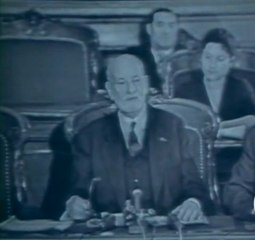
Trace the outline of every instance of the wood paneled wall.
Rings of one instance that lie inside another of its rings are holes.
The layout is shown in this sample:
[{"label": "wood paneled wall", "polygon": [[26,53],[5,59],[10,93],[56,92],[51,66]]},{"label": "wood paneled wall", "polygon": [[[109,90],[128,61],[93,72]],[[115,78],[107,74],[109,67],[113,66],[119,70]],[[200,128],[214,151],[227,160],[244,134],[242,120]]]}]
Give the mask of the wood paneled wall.
[{"label": "wood paneled wall", "polygon": [[140,0],[136,1],[130,0],[121,0],[101,1],[93,0],[88,1],[80,0],[14,0],[0,0],[0,14],[5,15],[13,15],[32,8],[36,9],[45,14],[66,22],[70,22],[82,25],[89,25],[98,32],[101,46],[101,48],[106,50],[119,49],[139,43],[138,35],[140,30],[139,25],[146,15],[153,9],[161,7],[170,7],[180,15],[181,26],[193,34],[196,38],[201,39],[207,30],[216,27],[223,27],[229,29],[235,36],[239,45],[246,48],[255,48],[255,0],[249,0],[163,0]]}]

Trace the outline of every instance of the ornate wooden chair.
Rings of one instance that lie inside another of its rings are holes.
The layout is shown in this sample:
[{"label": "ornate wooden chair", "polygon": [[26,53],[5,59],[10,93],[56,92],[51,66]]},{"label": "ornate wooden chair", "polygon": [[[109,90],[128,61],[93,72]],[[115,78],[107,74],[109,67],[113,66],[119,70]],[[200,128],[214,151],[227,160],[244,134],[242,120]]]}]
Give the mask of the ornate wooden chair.
[{"label": "ornate wooden chair", "polygon": [[99,63],[98,37],[96,32],[88,27],[81,27],[70,24],[64,23],[43,15],[33,10],[31,10],[15,16],[14,19],[2,18],[0,22],[0,48],[1,52],[0,61],[1,68],[0,70],[1,82],[0,98],[2,105],[22,110],[27,113],[44,112],[53,113],[57,111],[70,111],[87,102],[97,87],[97,78]]},{"label": "ornate wooden chair", "polygon": [[171,70],[169,75],[167,78],[169,91],[168,89],[167,93],[168,91],[170,97],[174,97],[174,92],[176,87],[175,84],[176,84],[175,79],[177,75],[181,72],[186,71],[190,71],[196,69],[200,67],[200,53],[199,51],[182,50],[178,51],[177,51],[174,55],[170,57],[168,63],[166,60],[166,64],[170,64],[170,65]]},{"label": "ornate wooden chair", "polygon": [[235,66],[237,68],[249,70],[254,70],[255,66],[255,52],[254,50],[242,49],[237,49],[235,55],[236,53],[236,57]]},{"label": "ornate wooden chair", "polygon": [[247,84],[255,90],[255,51],[251,50],[241,49],[237,49],[236,54],[236,59],[235,64],[232,70],[232,74],[237,78],[241,79],[244,81],[246,81],[246,85]]},{"label": "ornate wooden chair", "polygon": [[64,128],[65,130],[65,134],[69,142],[70,141],[71,142],[73,138],[82,128],[95,120],[100,118],[113,112],[116,111],[116,106],[109,101],[110,100],[100,100],[102,101],[94,102],[89,104],[79,111],[71,115],[66,119]]},{"label": "ornate wooden chair", "polygon": [[22,116],[16,112],[8,108],[0,107],[0,160],[1,168],[0,166],[1,174],[0,173],[1,181],[0,180],[1,187],[0,202],[1,214],[0,219],[2,220],[14,214],[18,214],[18,205],[22,204],[26,199],[26,183],[24,166],[24,162],[22,158],[22,152],[26,139],[29,126],[28,121]]},{"label": "ornate wooden chair", "polygon": [[[173,97],[175,97],[178,92],[178,91],[181,87],[187,83],[188,83],[193,80],[194,76],[196,76],[201,72],[201,68],[189,69],[185,68],[187,69],[183,69],[177,72],[176,73],[173,78],[173,87],[174,85],[173,93]],[[177,96],[178,98],[178,93]]]}]

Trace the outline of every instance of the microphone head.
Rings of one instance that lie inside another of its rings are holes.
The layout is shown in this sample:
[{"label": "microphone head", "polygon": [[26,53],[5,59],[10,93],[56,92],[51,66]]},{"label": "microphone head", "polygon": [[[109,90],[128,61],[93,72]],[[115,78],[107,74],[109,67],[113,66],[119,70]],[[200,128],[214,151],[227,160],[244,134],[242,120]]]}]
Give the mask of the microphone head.
[{"label": "microphone head", "polygon": [[137,213],[140,212],[141,208],[142,191],[141,189],[140,189],[134,189],[132,192],[134,204],[135,209]]},{"label": "microphone head", "polygon": [[135,189],[132,191],[132,195],[135,197],[138,197],[142,196],[142,190],[140,189]]},{"label": "microphone head", "polygon": [[101,178],[99,177],[96,177],[92,178],[92,179],[90,183],[89,190],[89,198],[91,199],[92,198],[92,194],[93,194],[96,183],[101,181]]},{"label": "microphone head", "polygon": [[92,182],[97,182],[101,181],[101,178],[99,177],[94,177],[92,180]]}]

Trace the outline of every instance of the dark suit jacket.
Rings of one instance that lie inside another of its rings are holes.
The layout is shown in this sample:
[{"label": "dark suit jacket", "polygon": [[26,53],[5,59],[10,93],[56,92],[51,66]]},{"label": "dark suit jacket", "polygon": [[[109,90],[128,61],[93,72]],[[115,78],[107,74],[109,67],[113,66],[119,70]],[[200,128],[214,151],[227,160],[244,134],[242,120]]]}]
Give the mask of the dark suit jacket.
[{"label": "dark suit jacket", "polygon": [[[223,120],[230,120],[252,114],[255,114],[255,98],[254,91],[242,80],[234,78],[230,74],[228,77],[223,94],[223,99],[222,99],[219,113],[219,117]],[[179,79],[181,83],[176,82],[175,97],[189,99],[197,101],[210,106],[210,102],[203,82],[203,73],[200,71],[192,71],[191,73],[186,75],[183,79]]]},{"label": "dark suit jacket", "polygon": [[[188,141],[185,137],[185,131],[180,119],[168,113],[154,109],[149,109],[148,123],[145,138],[149,159],[151,174],[153,199],[157,211],[166,213],[186,199],[192,197],[199,199],[207,212],[212,210],[206,188],[199,177],[198,172],[193,161],[189,155],[190,145]],[[85,128],[75,137],[73,145],[74,149],[73,170],[73,183],[70,195],[77,194],[82,197],[88,198],[88,191],[90,182],[93,177],[100,177],[101,181],[97,185],[96,190],[94,207],[99,211],[119,212],[123,210],[125,199],[124,165],[126,149],[121,131],[117,114],[112,114],[96,121]]]},{"label": "dark suit jacket", "polygon": [[228,184],[226,185],[224,193],[224,203],[229,209],[235,217],[240,218],[247,219],[251,219],[255,220],[255,216],[250,215],[253,208],[253,200],[255,196],[255,147],[254,143],[255,137],[255,128],[252,128],[247,135],[245,139],[244,148],[242,156],[238,163],[234,167],[232,172],[232,176]]}]

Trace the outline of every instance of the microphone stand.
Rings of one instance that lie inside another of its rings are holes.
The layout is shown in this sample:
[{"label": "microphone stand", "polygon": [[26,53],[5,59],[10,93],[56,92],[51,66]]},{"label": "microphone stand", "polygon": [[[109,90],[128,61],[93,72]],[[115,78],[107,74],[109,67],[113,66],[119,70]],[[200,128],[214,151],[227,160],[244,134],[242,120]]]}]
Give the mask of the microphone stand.
[{"label": "microphone stand", "polygon": [[93,210],[94,210],[93,204],[94,200],[93,202],[93,197],[95,190],[96,184],[101,181],[101,178],[99,177],[94,177],[94,179],[93,177],[89,186],[89,192],[88,190],[89,196],[89,201]]},{"label": "microphone stand", "polygon": [[129,228],[129,233],[132,234],[141,234],[143,235],[143,239],[146,239],[145,228],[143,224],[144,217],[143,212],[143,210],[141,206],[141,200],[143,193],[141,189],[137,188],[132,191],[132,193],[134,206],[135,212],[134,211],[135,216],[135,220],[134,224],[130,225]]}]

